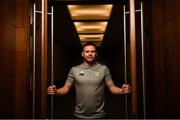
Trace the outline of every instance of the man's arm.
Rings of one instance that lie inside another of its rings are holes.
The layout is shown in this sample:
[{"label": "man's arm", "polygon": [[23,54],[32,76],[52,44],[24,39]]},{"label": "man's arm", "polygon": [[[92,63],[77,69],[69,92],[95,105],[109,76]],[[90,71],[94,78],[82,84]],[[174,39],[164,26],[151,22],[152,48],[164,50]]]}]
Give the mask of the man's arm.
[{"label": "man's arm", "polygon": [[124,94],[132,92],[131,91],[131,87],[129,85],[125,84],[122,86],[122,88],[115,86],[112,80],[107,80],[107,82],[106,83],[108,87],[111,92],[111,93],[116,94]]},{"label": "man's arm", "polygon": [[56,94],[61,96],[67,94],[69,91],[71,87],[71,85],[67,84],[67,81],[62,88],[57,89],[57,93]]},{"label": "man's arm", "polygon": [[56,86],[52,85],[54,86],[49,86],[47,90],[47,93],[50,95],[58,95],[62,96],[68,93],[71,87],[71,85],[70,85],[66,82],[63,87],[62,87],[58,89],[57,90]]}]

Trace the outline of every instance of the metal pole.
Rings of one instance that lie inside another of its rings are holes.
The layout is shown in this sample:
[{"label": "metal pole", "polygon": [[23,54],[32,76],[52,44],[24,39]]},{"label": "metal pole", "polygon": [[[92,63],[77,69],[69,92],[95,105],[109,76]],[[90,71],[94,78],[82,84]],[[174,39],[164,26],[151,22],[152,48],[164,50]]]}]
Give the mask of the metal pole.
[{"label": "metal pole", "polygon": [[143,89],[143,110],[144,118],[146,118],[146,95],[145,90],[146,92],[145,87],[145,68],[144,63],[145,65],[144,60],[144,35],[143,30],[144,32],[143,21],[143,4],[141,1],[141,47],[142,51],[141,49],[142,53],[142,75]]},{"label": "metal pole", "polygon": [[137,69],[136,54],[136,36],[135,21],[135,0],[129,0],[130,6],[130,66],[131,70],[130,68],[131,72],[130,70],[131,76],[132,92],[131,96],[132,94],[132,98],[131,102],[133,117],[137,117]]},{"label": "metal pole", "polygon": [[[54,15],[53,17],[54,13],[54,10],[52,5],[51,10],[51,85],[54,85],[54,61],[53,57],[54,51],[53,52],[54,45],[53,47],[54,43],[53,38],[54,40],[54,35],[53,32],[54,34],[53,28],[54,30],[54,21],[53,23],[54,17],[53,19]],[[53,120],[53,116],[54,104],[54,98],[55,97],[51,96],[51,117]]]},{"label": "metal pole", "polygon": [[41,118],[47,118],[47,93],[46,95],[47,89],[47,82],[48,76],[47,78],[48,74],[47,76],[48,72],[47,74],[48,54],[47,50],[48,44],[48,39],[47,24],[48,26],[47,20],[48,22],[47,18],[48,2],[48,0],[41,0],[42,2],[42,12],[41,21],[42,19],[41,28],[42,32],[41,33]]},{"label": "metal pole", "polygon": [[[124,70],[125,84],[127,84],[127,47],[126,42],[127,44],[126,35],[126,13],[125,4],[123,7],[124,22]],[[125,107],[126,119],[128,116],[128,108],[127,99],[127,95],[125,95]]]},{"label": "metal pole", "polygon": [[[44,59],[43,58],[47,56],[47,40],[47,36],[45,36],[45,32],[47,32],[47,26],[44,24],[47,22],[46,19],[47,15],[51,15],[51,35],[52,33],[51,40],[52,40],[51,47],[52,49],[53,47],[53,7],[51,8],[52,12],[52,13],[48,13],[46,9],[46,1],[42,0],[42,11],[38,11],[36,10],[36,6],[34,3],[33,10],[34,10],[33,13],[33,31],[33,101],[33,119],[35,116],[35,81],[36,77],[35,60],[35,54],[36,48],[35,50],[36,44],[35,45],[36,37],[36,13],[40,13],[42,16],[42,32],[41,47],[41,64],[42,62],[41,67],[41,76],[43,79],[41,77],[41,82],[43,83],[42,91],[44,91],[46,84],[43,80],[45,80],[44,78],[46,78],[45,74],[43,74],[47,71],[42,71],[46,69],[42,69],[47,67],[47,61]],[[41,114],[42,116],[46,116],[44,112],[46,112],[45,99],[40,100],[42,101],[43,107],[41,107]],[[53,48],[51,51],[52,58],[51,69],[51,84],[55,83],[53,81],[53,50]],[[51,99],[51,116],[53,119],[53,96]],[[45,97],[44,95],[40,97],[42,97],[42,98],[46,98]]]},{"label": "metal pole", "polygon": [[33,4],[33,74],[32,89],[32,115],[34,120],[35,116],[35,93],[36,95],[35,91],[36,83],[35,84],[36,80],[36,42],[35,44],[36,40],[36,6],[37,5]]},{"label": "metal pole", "polygon": [[127,43],[126,38],[126,18],[125,9],[125,5],[123,6],[124,10],[124,57],[125,55],[124,59],[125,65],[124,64],[125,74],[124,72],[125,76],[125,83],[127,83],[127,48],[126,41]]}]

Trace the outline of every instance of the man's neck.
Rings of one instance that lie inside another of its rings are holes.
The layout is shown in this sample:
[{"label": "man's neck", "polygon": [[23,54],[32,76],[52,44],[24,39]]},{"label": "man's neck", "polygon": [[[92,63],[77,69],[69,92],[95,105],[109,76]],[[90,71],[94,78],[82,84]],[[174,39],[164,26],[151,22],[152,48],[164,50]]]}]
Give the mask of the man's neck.
[{"label": "man's neck", "polygon": [[83,64],[88,67],[93,66],[96,62],[97,61],[90,62],[84,61],[84,63]]}]

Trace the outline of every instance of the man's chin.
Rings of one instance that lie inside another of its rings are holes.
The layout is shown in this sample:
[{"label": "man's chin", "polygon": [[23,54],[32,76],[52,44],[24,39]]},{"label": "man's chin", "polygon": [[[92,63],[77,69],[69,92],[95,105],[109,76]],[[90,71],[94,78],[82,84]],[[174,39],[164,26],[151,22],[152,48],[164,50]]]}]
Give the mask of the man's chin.
[{"label": "man's chin", "polygon": [[86,59],[86,61],[91,62],[95,61],[94,60],[94,59],[89,58],[91,59]]},{"label": "man's chin", "polygon": [[95,60],[86,60],[87,63],[91,64],[95,62]]}]

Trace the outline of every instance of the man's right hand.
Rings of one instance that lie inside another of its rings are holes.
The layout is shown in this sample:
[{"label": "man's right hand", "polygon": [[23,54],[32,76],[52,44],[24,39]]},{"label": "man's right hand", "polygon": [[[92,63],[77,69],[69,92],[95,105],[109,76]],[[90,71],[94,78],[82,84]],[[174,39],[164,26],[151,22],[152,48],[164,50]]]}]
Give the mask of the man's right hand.
[{"label": "man's right hand", "polygon": [[56,95],[57,93],[57,89],[55,85],[51,85],[53,86],[49,86],[47,90],[47,94],[52,95]]}]

